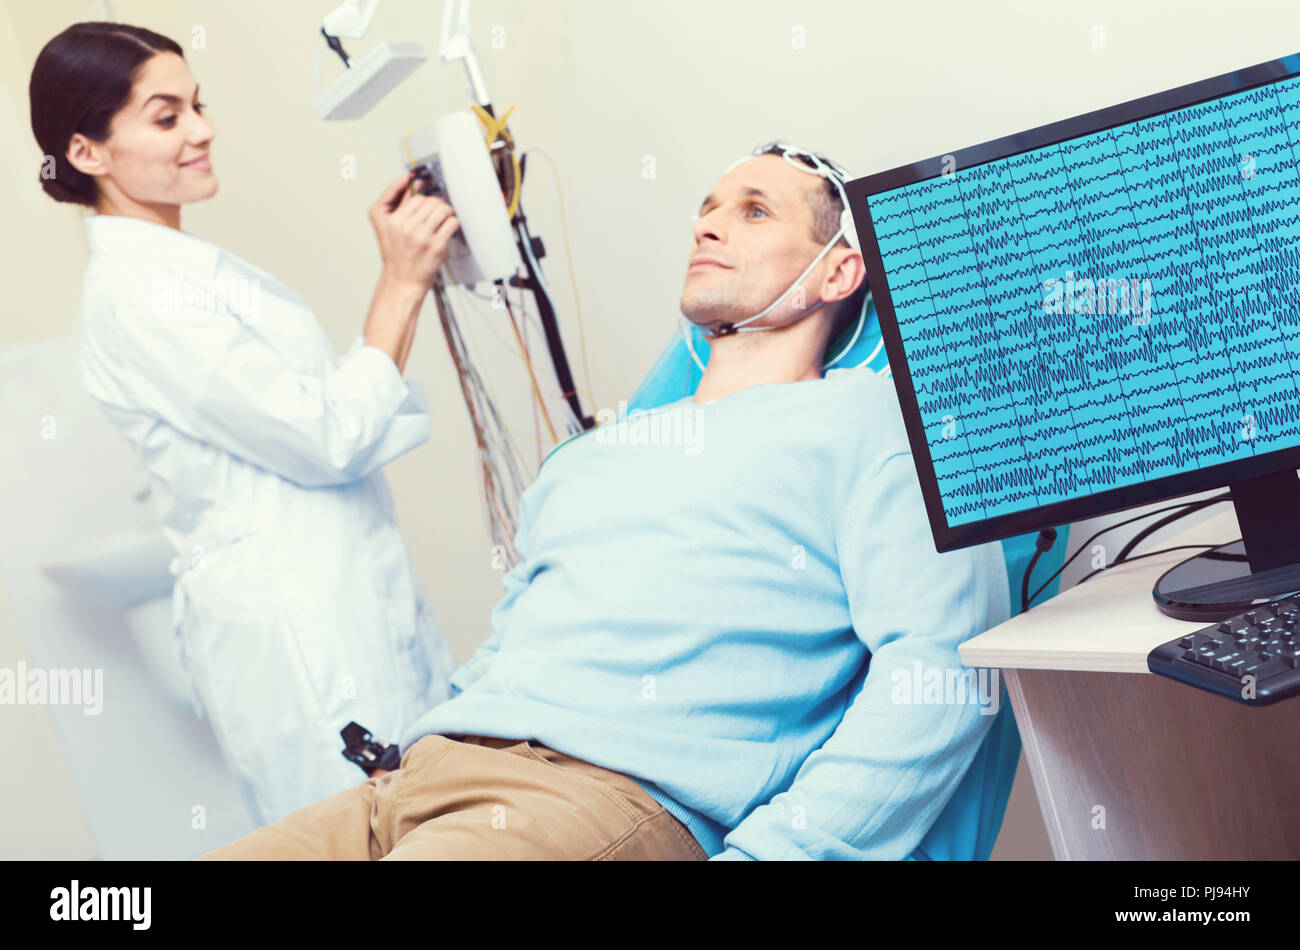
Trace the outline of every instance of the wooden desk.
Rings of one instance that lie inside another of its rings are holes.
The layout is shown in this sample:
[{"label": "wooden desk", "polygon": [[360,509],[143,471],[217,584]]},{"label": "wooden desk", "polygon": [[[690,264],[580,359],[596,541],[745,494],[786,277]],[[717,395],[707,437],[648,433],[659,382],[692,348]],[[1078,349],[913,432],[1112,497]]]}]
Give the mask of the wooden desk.
[{"label": "wooden desk", "polygon": [[[1058,859],[1197,859],[1260,860],[1300,858],[1300,822],[1294,819],[1300,799],[1300,697],[1254,709],[1148,672],[1145,658],[1153,647],[1205,625],[1167,618],[1156,607],[1150,592],[1158,574],[1196,551],[1183,550],[1114,567],[961,645],[960,656],[968,666],[1002,668],[1054,855]],[[1232,508],[1157,546],[1227,542],[1240,536]],[[1011,578],[1011,588],[1019,595],[1020,578]]]}]

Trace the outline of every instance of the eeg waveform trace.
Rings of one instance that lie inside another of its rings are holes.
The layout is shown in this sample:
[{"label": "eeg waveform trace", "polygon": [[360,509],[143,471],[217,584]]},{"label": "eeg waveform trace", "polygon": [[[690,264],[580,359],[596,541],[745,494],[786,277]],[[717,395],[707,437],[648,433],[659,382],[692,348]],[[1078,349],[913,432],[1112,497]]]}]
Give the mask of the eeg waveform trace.
[{"label": "eeg waveform trace", "polygon": [[948,525],[968,523],[1300,444],[1300,305],[1300,78],[1292,78],[869,196],[868,203]]}]

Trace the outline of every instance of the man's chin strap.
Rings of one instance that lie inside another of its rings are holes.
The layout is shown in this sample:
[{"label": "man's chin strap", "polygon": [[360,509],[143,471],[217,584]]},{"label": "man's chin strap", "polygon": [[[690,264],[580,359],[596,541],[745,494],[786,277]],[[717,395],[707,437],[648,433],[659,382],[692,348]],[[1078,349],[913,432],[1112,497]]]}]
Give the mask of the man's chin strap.
[{"label": "man's chin strap", "polygon": [[[691,337],[690,330],[692,323],[683,313],[680,317],[680,327],[683,340],[693,360],[703,374],[706,370],[705,365],[696,352]],[[738,332],[737,325],[730,323],[722,323],[717,330],[710,333],[703,327],[698,328],[712,339],[733,335]],[[824,305],[825,301],[820,301],[802,315],[800,320]],[[773,327],[757,327],[748,329],[759,330],[776,329]],[[841,352],[836,361],[845,354]],[[859,332],[862,327],[859,323]],[[856,332],[853,339],[857,338]]]},{"label": "man's chin strap", "polygon": [[[745,328],[735,323],[721,323],[717,330],[707,334],[711,337],[716,338],[733,335]],[[826,301],[820,301],[815,305],[804,312],[799,318],[800,321],[824,305]],[[747,328],[752,331],[777,329],[777,327],[766,326]],[[793,322],[785,326],[794,326]]]},{"label": "man's chin strap", "polygon": [[[837,242],[843,233],[841,228],[791,285],[767,307],[758,313],[741,321],[722,324],[716,333],[708,333],[701,328],[709,336],[724,336],[743,331],[751,332],[775,329],[769,326],[750,327],[746,325],[764,317],[779,305],[794,289],[800,285]],[[821,301],[816,305],[803,313],[799,319],[805,317],[819,307],[825,301]]]},{"label": "man's chin strap", "polygon": [[[865,295],[854,333],[848,342],[834,358],[823,363],[823,371],[837,363],[847,354],[859,337],[863,329],[867,310],[873,297],[869,293]],[[693,360],[703,374],[705,365],[696,352],[692,342],[690,330],[692,323],[683,313],[680,317],[680,329],[683,340]],[[735,324],[723,323],[710,336],[715,339],[724,336],[732,335],[738,331]],[[874,359],[883,343],[883,338],[881,343],[860,365],[864,365]],[[824,304],[825,300],[820,302],[803,315],[806,316]],[[766,327],[753,329],[773,329]]]}]

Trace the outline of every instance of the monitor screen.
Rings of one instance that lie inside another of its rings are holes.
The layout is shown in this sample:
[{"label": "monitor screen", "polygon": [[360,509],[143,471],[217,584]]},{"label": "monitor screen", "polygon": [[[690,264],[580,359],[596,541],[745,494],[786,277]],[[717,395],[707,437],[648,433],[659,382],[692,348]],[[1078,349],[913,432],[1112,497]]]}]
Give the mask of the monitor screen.
[{"label": "monitor screen", "polygon": [[1300,465],[1300,80],[1293,57],[850,183],[850,195],[889,356],[940,551]]}]

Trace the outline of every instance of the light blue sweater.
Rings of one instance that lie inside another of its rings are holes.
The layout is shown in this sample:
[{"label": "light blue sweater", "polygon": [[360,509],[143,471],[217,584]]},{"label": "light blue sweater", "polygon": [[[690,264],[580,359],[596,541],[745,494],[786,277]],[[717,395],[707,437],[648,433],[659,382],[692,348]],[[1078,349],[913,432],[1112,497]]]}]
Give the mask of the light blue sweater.
[{"label": "light blue sweater", "polygon": [[998,692],[961,691],[976,675],[958,659],[958,644],[1007,618],[1009,597],[1003,557],[997,543],[938,555],[935,549],[892,383],[865,369],[833,370],[820,380],[754,386],[701,406],[688,398],[648,413],[634,412],[556,448],[523,498],[515,546],[522,560],[506,575],[487,641],[452,677],[454,696],[422,716],[399,741],[403,753],[424,734],[472,734],[536,740],[554,749],[631,776],[690,829],[708,855],[724,859],[901,859],[912,854],[958,785],[993,720]]}]

